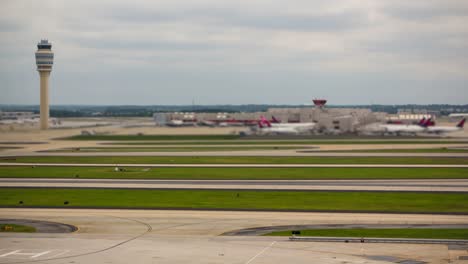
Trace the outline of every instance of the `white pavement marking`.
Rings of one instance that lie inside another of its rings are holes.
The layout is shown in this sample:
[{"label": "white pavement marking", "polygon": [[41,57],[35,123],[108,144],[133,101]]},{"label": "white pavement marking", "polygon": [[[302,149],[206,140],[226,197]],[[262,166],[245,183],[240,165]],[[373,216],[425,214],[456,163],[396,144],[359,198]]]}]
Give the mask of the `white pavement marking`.
[{"label": "white pavement marking", "polygon": [[49,259],[55,258],[59,256],[63,255],[71,251],[69,250],[63,250],[63,251],[59,253],[49,257]]},{"label": "white pavement marking", "polygon": [[35,258],[39,257],[43,255],[45,255],[51,252],[52,251],[46,251],[35,253],[21,253],[21,249],[17,249],[19,250],[16,250],[0,255],[0,257],[17,256],[30,256],[30,258]]},{"label": "white pavement marking", "polygon": [[266,247],[261,251],[254,256],[245,263],[246,264],[248,264],[255,260],[256,258],[265,252],[273,246],[276,242],[277,241],[273,241],[270,245]]},{"label": "white pavement marking", "polygon": [[161,167],[189,167],[222,168],[238,167],[239,168],[325,168],[329,167],[346,168],[468,168],[468,164],[136,164],[96,163],[21,163],[9,162],[7,163],[0,163],[0,166],[39,166],[62,167],[117,167],[152,167],[156,168]]}]

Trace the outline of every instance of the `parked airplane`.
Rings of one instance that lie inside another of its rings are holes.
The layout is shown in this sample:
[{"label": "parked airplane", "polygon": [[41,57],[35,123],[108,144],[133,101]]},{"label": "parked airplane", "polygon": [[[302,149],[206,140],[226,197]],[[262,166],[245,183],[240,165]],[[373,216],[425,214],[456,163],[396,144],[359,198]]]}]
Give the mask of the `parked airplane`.
[{"label": "parked airplane", "polygon": [[385,132],[399,134],[405,134],[403,133],[413,134],[423,132],[425,131],[425,127],[424,127],[420,125],[381,125],[384,127],[385,131]]},{"label": "parked airplane", "polygon": [[272,127],[270,122],[270,126],[263,124],[263,122],[262,121],[258,121],[258,125],[260,129],[259,132],[263,134],[299,134],[299,132],[298,130],[291,127]]},{"label": "parked airplane", "polygon": [[455,132],[458,131],[463,130],[464,124],[466,120],[466,118],[463,118],[455,127],[447,126],[432,126],[426,127],[425,132],[430,133],[440,134],[443,133]]},{"label": "parked airplane", "polygon": [[402,134],[411,134],[415,135],[417,133],[421,133],[426,131],[427,127],[431,122],[431,119],[426,119],[424,118],[417,123],[419,124],[411,124],[407,125],[403,124],[373,124],[366,126],[361,129],[361,132],[368,133],[393,134],[399,135]]},{"label": "parked airplane", "polygon": [[193,120],[188,121],[184,120],[177,120],[173,119],[175,120],[171,120],[165,124],[168,126],[173,127],[194,126],[196,125],[196,120],[192,121]]},{"label": "parked airplane", "polygon": [[266,123],[266,122],[270,123],[273,127],[284,127],[299,128],[303,128],[307,130],[312,130],[316,125],[317,124],[313,122],[295,123],[282,123],[277,119],[273,116],[272,117],[273,122],[272,123],[267,120],[262,116],[261,118],[262,122]]},{"label": "parked airplane", "polygon": [[263,133],[280,134],[297,134],[309,132],[313,130],[315,126],[315,123],[280,123],[277,119],[273,117],[273,123],[267,120],[265,117],[261,116],[260,120],[258,123],[260,130]]}]

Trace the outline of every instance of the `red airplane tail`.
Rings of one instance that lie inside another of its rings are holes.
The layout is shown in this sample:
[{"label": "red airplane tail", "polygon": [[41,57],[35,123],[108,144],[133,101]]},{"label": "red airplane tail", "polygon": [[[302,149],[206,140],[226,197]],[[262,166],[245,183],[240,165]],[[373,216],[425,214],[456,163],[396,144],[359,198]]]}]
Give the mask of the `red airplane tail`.
[{"label": "red airplane tail", "polygon": [[262,122],[260,121],[258,121],[258,124],[259,128],[263,128]]},{"label": "red airplane tail", "polygon": [[461,128],[463,128],[466,120],[466,118],[463,118],[457,125],[456,127]]},{"label": "red airplane tail", "polygon": [[423,126],[424,126],[426,119],[424,116],[418,123],[418,125]]},{"label": "red airplane tail", "polygon": [[277,120],[273,115],[272,118],[273,123],[282,123],[278,120]]},{"label": "red airplane tail", "polygon": [[261,125],[267,125],[265,126],[271,127],[271,123],[263,116],[261,116],[261,121],[259,121],[263,124]]},{"label": "red airplane tail", "polygon": [[432,120],[432,118],[428,118],[426,121],[421,124],[423,127],[427,127],[432,126],[435,124]]}]

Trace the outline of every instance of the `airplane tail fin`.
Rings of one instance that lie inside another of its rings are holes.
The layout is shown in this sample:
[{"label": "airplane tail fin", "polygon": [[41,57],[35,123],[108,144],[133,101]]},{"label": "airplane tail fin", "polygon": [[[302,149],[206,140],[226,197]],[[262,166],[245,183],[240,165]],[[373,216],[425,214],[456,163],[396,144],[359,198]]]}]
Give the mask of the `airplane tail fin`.
[{"label": "airplane tail fin", "polygon": [[260,121],[258,121],[258,124],[259,128],[263,128],[262,122]]},{"label": "airplane tail fin", "polygon": [[272,118],[272,119],[274,123],[280,123],[279,119],[278,121],[273,115]]},{"label": "airplane tail fin", "polygon": [[424,116],[418,123],[418,125],[423,126],[426,120],[426,119]]},{"label": "airplane tail fin", "polygon": [[461,128],[463,128],[466,120],[466,118],[463,118],[457,125],[456,127]]},{"label": "airplane tail fin", "polygon": [[422,123],[422,126],[425,127],[431,126],[432,122],[432,119],[431,121],[432,118],[429,118],[425,120],[426,121]]},{"label": "airplane tail fin", "polygon": [[263,116],[261,116],[261,121],[259,121],[263,124],[261,125],[266,125],[267,127],[271,127],[271,123]]}]

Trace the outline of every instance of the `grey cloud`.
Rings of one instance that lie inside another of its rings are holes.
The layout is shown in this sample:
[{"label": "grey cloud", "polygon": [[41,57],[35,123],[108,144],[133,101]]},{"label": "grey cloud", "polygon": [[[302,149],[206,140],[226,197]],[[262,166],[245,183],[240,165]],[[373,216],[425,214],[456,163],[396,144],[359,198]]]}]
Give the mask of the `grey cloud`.
[{"label": "grey cloud", "polygon": [[75,44],[88,48],[101,49],[113,50],[111,49],[126,50],[136,50],[140,51],[145,50],[161,51],[176,50],[192,50],[196,51],[205,50],[209,50],[219,48],[221,48],[214,43],[208,43],[186,42],[179,42],[159,40],[149,40],[133,38],[125,38],[123,35],[122,38],[117,39],[115,38],[111,39],[101,38],[84,38],[74,37],[69,40]]},{"label": "grey cloud", "polygon": [[19,23],[16,23],[16,22],[3,19],[0,18],[0,32],[7,33],[16,32],[24,29],[25,27]]},{"label": "grey cloud", "polygon": [[[447,43],[448,36],[420,35],[404,35],[406,36],[401,36],[396,39],[384,40],[378,40],[368,41],[363,48],[370,52],[382,52],[390,54],[397,54],[405,57],[406,60],[432,60],[436,59],[451,60],[457,60],[468,57],[468,44],[458,46]],[[462,42],[468,40],[468,36],[455,36]]]},{"label": "grey cloud", "polygon": [[300,31],[342,31],[352,29],[363,26],[368,23],[362,13],[355,13],[351,14],[347,13],[345,14],[313,15],[309,16],[299,15],[286,15],[268,16],[270,15],[262,16],[242,16],[237,19],[233,19],[235,25],[240,25],[248,27],[255,27],[267,29],[295,30]]},{"label": "grey cloud", "polygon": [[164,12],[153,10],[141,10],[137,9],[123,10],[120,9],[109,11],[108,18],[123,23],[137,23],[180,22],[193,23],[203,25],[210,25],[253,28],[305,31],[342,31],[364,26],[368,23],[366,13],[356,11],[336,14],[313,14],[309,15],[301,14],[266,13],[216,8],[201,8],[199,9],[184,9]]},{"label": "grey cloud", "polygon": [[[223,1],[202,4],[198,1],[165,2],[147,1],[132,3],[122,0],[97,1],[85,0],[65,3],[59,0],[23,0],[11,1],[0,13],[0,32],[9,32],[1,35],[0,44],[7,48],[0,52],[0,78],[6,84],[0,88],[0,103],[37,103],[39,95],[37,87],[38,76],[34,66],[35,42],[44,36],[53,40],[56,58],[51,80],[51,97],[54,104],[76,103],[111,104],[176,104],[196,100],[207,104],[222,103],[304,103],[314,96],[328,97],[333,104],[368,103],[420,103],[435,102],[466,103],[468,92],[466,88],[468,65],[468,36],[463,24],[468,24],[468,10],[464,1],[436,0],[409,1],[383,0],[384,4],[368,4],[372,1],[342,0],[317,6],[315,1],[270,3],[266,0],[253,6],[251,1],[239,0],[230,4]],[[47,27],[39,26],[32,21],[46,21]],[[442,72],[445,68],[457,68],[456,72]]]},{"label": "grey cloud", "polygon": [[464,17],[468,16],[468,6],[465,1],[452,1],[446,0],[448,1],[433,2],[435,1],[424,1],[423,5],[406,4],[402,5],[390,5],[382,9],[383,13],[395,18],[407,20],[417,20],[428,21],[432,19],[444,17],[455,17],[459,16]]}]

